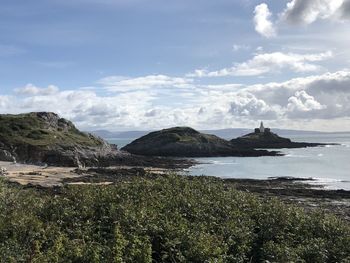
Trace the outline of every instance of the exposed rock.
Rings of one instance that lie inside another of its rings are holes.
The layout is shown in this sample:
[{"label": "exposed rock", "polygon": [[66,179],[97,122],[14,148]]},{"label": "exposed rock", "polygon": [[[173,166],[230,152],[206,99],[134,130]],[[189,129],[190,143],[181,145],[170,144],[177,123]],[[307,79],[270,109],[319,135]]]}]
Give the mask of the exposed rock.
[{"label": "exposed rock", "polygon": [[14,156],[8,151],[3,149],[0,149],[0,159],[1,161],[14,162],[16,161]]},{"label": "exposed rock", "polygon": [[[350,222],[350,191],[342,190],[334,190],[324,189],[322,185],[317,185],[317,181],[311,178],[275,177],[277,178],[270,178],[266,180],[250,179],[236,179],[232,178],[223,180],[228,187],[232,186],[238,190],[255,193],[263,197],[276,197],[288,203],[291,203],[303,207],[308,210],[318,210],[320,207],[326,211],[337,215]],[[308,183],[314,181],[311,185]]]},{"label": "exposed rock", "polygon": [[15,161],[31,163],[44,163],[56,165],[71,166],[81,165],[87,163],[97,165],[99,158],[103,157],[112,152],[112,148],[100,138],[79,131],[71,122],[61,118],[56,113],[44,112],[31,113],[16,115],[0,115],[0,160],[7,161]]},{"label": "exposed rock", "polygon": [[8,174],[7,169],[2,167],[0,167],[0,176],[4,176]]},{"label": "exposed rock", "polygon": [[190,166],[193,162],[185,160],[172,160],[171,165],[169,160],[157,159],[131,155],[127,152],[119,151],[116,146],[110,145],[102,139],[91,134],[82,132],[77,129],[72,122],[59,117],[57,114],[48,112],[36,112],[32,113],[15,115],[0,115],[0,161],[16,161],[24,163],[53,165],[58,166],[65,166],[82,168],[86,166],[94,166],[98,167],[114,165],[119,165],[152,166],[159,167],[168,166]]},{"label": "exposed rock", "polygon": [[165,129],[160,131],[152,132],[136,140],[121,149],[134,154],[150,156],[162,156],[185,157],[204,157],[227,156],[255,156],[278,155],[278,152],[260,151],[235,147],[229,142],[214,135],[204,134],[188,127],[173,127],[175,128]]}]

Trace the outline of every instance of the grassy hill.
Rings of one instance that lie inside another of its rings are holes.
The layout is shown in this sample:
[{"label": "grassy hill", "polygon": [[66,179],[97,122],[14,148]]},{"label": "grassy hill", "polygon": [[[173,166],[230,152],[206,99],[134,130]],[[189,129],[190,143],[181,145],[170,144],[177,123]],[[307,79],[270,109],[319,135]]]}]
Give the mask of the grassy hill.
[{"label": "grassy hill", "polygon": [[66,145],[70,146],[75,144],[85,146],[101,146],[104,142],[100,139],[87,133],[81,132],[74,126],[72,122],[60,117],[55,113],[37,112],[38,113],[33,113],[13,115],[8,114],[4,115],[0,115],[0,134],[1,142],[10,145],[29,144],[35,146],[41,146]]},{"label": "grassy hill", "polygon": [[104,151],[108,152],[108,145],[101,139],[90,134],[81,132],[69,121],[58,116],[57,114],[48,112],[35,112],[31,113],[14,115],[0,115],[0,160],[9,160],[13,159],[22,162],[41,162],[72,165],[79,159],[89,158],[87,156]]}]

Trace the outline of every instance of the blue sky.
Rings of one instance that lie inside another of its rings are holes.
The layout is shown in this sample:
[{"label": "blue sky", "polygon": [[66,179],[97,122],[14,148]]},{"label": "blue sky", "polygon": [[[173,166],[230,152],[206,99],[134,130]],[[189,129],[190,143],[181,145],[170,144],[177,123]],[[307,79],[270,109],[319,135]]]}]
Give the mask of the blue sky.
[{"label": "blue sky", "polygon": [[350,0],[312,0],[308,1],[294,0],[277,1],[229,0],[166,1],[156,0],[41,0],[34,1],[5,0],[1,2],[0,19],[0,113],[15,113],[31,111],[54,111],[76,122],[80,128],[120,130],[137,129],[153,129],[179,125],[187,125],[202,129],[213,128],[250,127],[262,119],[272,127],[325,130],[350,130],[350,51],[348,47],[350,40]]}]

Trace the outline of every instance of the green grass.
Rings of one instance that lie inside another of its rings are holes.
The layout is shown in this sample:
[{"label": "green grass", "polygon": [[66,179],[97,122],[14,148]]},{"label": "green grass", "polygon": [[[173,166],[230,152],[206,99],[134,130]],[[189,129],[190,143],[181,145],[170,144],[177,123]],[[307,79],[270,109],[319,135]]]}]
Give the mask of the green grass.
[{"label": "green grass", "polygon": [[0,181],[0,262],[197,262],[283,262],[350,262],[350,229],[349,224],[335,217],[321,212],[306,213],[303,209],[286,205],[276,199],[262,200],[250,194],[237,191],[224,185],[220,180],[211,178],[191,178],[172,175],[155,179],[139,178],[129,181],[125,181],[113,186],[73,186],[61,188],[58,192],[22,188]]},{"label": "green grass", "polygon": [[7,145],[19,145],[23,144],[44,147],[60,144],[61,145],[71,145],[94,146],[99,146],[103,143],[99,139],[91,137],[75,128],[73,124],[69,125],[69,130],[65,131],[59,127],[56,129],[47,129],[47,123],[42,119],[33,114],[20,114],[18,115],[0,115],[0,140]]}]

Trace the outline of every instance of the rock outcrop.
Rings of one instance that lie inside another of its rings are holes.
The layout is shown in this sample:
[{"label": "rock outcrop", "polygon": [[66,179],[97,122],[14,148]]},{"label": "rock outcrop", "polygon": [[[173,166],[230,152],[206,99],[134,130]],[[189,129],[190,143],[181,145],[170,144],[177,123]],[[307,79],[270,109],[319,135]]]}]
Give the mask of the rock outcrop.
[{"label": "rock outcrop", "polygon": [[49,112],[35,112],[33,113],[14,115],[0,115],[0,160],[5,161],[14,161],[30,163],[43,163],[67,166],[94,165],[98,164],[99,160],[106,158],[113,153],[112,147],[103,140],[88,133],[84,133],[80,131],[69,121],[58,116],[57,114]]},{"label": "rock outcrop", "polygon": [[256,129],[255,133],[250,133],[238,138],[231,140],[232,145],[235,147],[259,149],[263,148],[268,149],[294,148],[314,147],[319,146],[323,146],[327,144],[319,143],[295,142],[291,141],[289,138],[285,138],[281,137],[267,129],[263,133]]},{"label": "rock outcrop", "polygon": [[235,147],[229,142],[214,135],[204,134],[188,127],[173,127],[175,128],[165,129],[160,131],[152,132],[136,140],[121,149],[134,154],[149,156],[161,156],[184,157],[208,157],[231,156],[255,156],[278,155],[278,153],[261,150],[246,149],[241,147]]},{"label": "rock outcrop", "polygon": [[0,167],[0,176],[4,176],[8,174],[7,169],[2,167]]},{"label": "rock outcrop", "polygon": [[178,161],[155,158],[136,156],[129,153],[117,150],[115,146],[111,145],[102,139],[91,134],[82,132],[77,129],[72,122],[59,117],[57,114],[49,112],[33,112],[33,113],[14,115],[0,115],[0,161],[16,161],[21,163],[42,164],[72,167],[84,167],[120,165],[139,166],[146,166],[179,168],[192,166],[193,162],[185,160],[178,160]]}]

